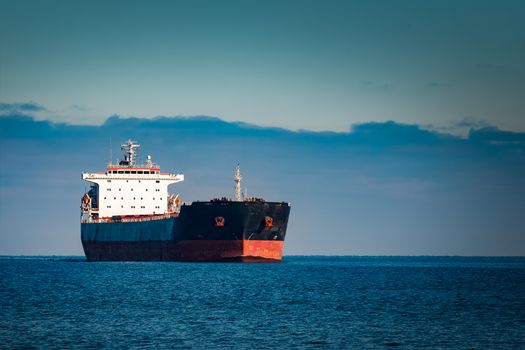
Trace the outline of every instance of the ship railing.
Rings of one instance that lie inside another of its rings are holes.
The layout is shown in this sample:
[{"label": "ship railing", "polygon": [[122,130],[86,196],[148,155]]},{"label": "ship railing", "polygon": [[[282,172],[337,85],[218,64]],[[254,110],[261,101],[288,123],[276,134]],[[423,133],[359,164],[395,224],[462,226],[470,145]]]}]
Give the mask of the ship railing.
[{"label": "ship railing", "polygon": [[89,174],[85,179],[96,179],[101,178],[108,179],[106,178],[113,179],[146,179],[144,180],[153,179],[163,179],[167,178],[176,179],[182,174],[164,173],[158,171],[154,174],[115,174],[111,173]]},{"label": "ship railing", "polygon": [[115,163],[110,162],[106,165],[109,167],[127,168],[131,169],[136,168],[143,168],[145,169],[150,168],[160,168],[160,164],[156,163],[146,164],[138,164],[130,165]]},{"label": "ship railing", "polygon": [[136,217],[122,217],[119,219],[114,219],[110,217],[96,218],[81,219],[81,223],[107,223],[130,222],[141,222],[158,220],[163,219],[176,217],[180,214],[175,212],[173,213],[159,214],[146,216]]}]

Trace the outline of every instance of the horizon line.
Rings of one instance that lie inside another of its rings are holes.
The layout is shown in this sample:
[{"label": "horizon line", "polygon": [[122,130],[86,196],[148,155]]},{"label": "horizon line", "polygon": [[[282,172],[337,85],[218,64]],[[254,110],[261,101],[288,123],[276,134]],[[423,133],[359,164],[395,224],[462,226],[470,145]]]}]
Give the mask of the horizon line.
[{"label": "horizon line", "polygon": [[[525,258],[525,255],[428,255],[424,254],[406,255],[390,255],[350,254],[346,255],[336,254],[291,254],[289,255],[283,255],[283,257],[416,257],[414,258],[421,257],[446,258],[516,258]],[[43,258],[48,257],[55,258],[82,258],[86,259],[85,255],[26,255],[22,254],[20,255],[0,255],[0,259],[7,258]],[[156,262],[154,261],[105,261],[108,262]],[[185,262],[183,261],[156,261],[159,262]]]}]

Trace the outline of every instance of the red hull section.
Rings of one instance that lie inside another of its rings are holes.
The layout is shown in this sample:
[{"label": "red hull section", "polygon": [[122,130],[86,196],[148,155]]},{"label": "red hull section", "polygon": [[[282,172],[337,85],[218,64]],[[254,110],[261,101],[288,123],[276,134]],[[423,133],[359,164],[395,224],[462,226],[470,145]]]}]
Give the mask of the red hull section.
[{"label": "red hull section", "polygon": [[195,261],[217,261],[221,260],[242,261],[265,261],[267,260],[280,261],[282,258],[283,241],[238,240],[209,240],[195,241],[190,240],[177,242],[172,252],[176,260]]},{"label": "red hull section", "polygon": [[89,261],[214,261],[266,262],[276,262],[281,261],[284,242],[277,240],[186,240],[182,241],[117,242],[84,242],[84,249]]}]

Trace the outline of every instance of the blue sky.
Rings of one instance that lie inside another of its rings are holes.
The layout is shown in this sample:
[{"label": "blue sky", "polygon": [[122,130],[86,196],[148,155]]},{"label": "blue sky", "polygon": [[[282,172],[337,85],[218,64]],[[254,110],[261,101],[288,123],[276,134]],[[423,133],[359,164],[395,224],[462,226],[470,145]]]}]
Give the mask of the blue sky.
[{"label": "blue sky", "polygon": [[110,115],[154,117],[160,115],[213,115],[228,121],[244,121],[260,125],[300,129],[345,131],[355,122],[392,120],[436,127],[449,127],[465,120],[488,123],[507,130],[521,131],[525,129],[523,94],[525,90],[525,2],[521,1],[378,1],[313,1],[309,0],[265,1],[52,1],[3,0],[0,4],[0,100],[9,103],[35,101],[50,109],[38,117],[84,124],[101,124]]},{"label": "blue sky", "polygon": [[116,145],[129,138],[137,139],[167,171],[184,171],[187,180],[173,189],[189,201],[232,194],[232,167],[241,162],[250,195],[293,202],[285,254],[458,255],[525,255],[525,43],[525,1],[312,1],[308,0],[264,1],[61,1],[0,0],[0,254],[80,254],[78,201],[86,186],[80,179],[80,172],[101,170],[109,159],[109,138]]}]

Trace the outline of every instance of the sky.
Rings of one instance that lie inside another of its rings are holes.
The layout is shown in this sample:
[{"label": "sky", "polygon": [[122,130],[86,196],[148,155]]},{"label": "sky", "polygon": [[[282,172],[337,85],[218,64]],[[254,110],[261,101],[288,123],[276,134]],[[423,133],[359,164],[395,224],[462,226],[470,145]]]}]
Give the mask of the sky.
[{"label": "sky", "polygon": [[167,171],[185,173],[185,181],[170,188],[188,202],[233,195],[232,171],[240,162],[249,195],[293,203],[284,254],[373,255],[525,255],[525,1],[306,1],[224,1],[60,1],[0,0],[0,255],[83,255],[79,235],[79,201],[87,186],[79,179],[82,171],[103,171],[111,152],[115,161],[122,141],[133,138]]},{"label": "sky", "polygon": [[431,1],[383,0],[361,1],[308,0],[226,1],[153,1],[1,0],[0,8],[0,101],[7,103],[37,102],[49,109],[38,118],[100,126],[109,115],[149,117],[207,115],[230,121],[243,121],[264,126],[276,126],[291,129],[347,131],[352,123],[393,120],[436,128],[449,128],[465,120],[494,125],[507,130],[522,131],[525,127],[523,95],[525,88],[525,1],[471,1],[453,0]]}]

